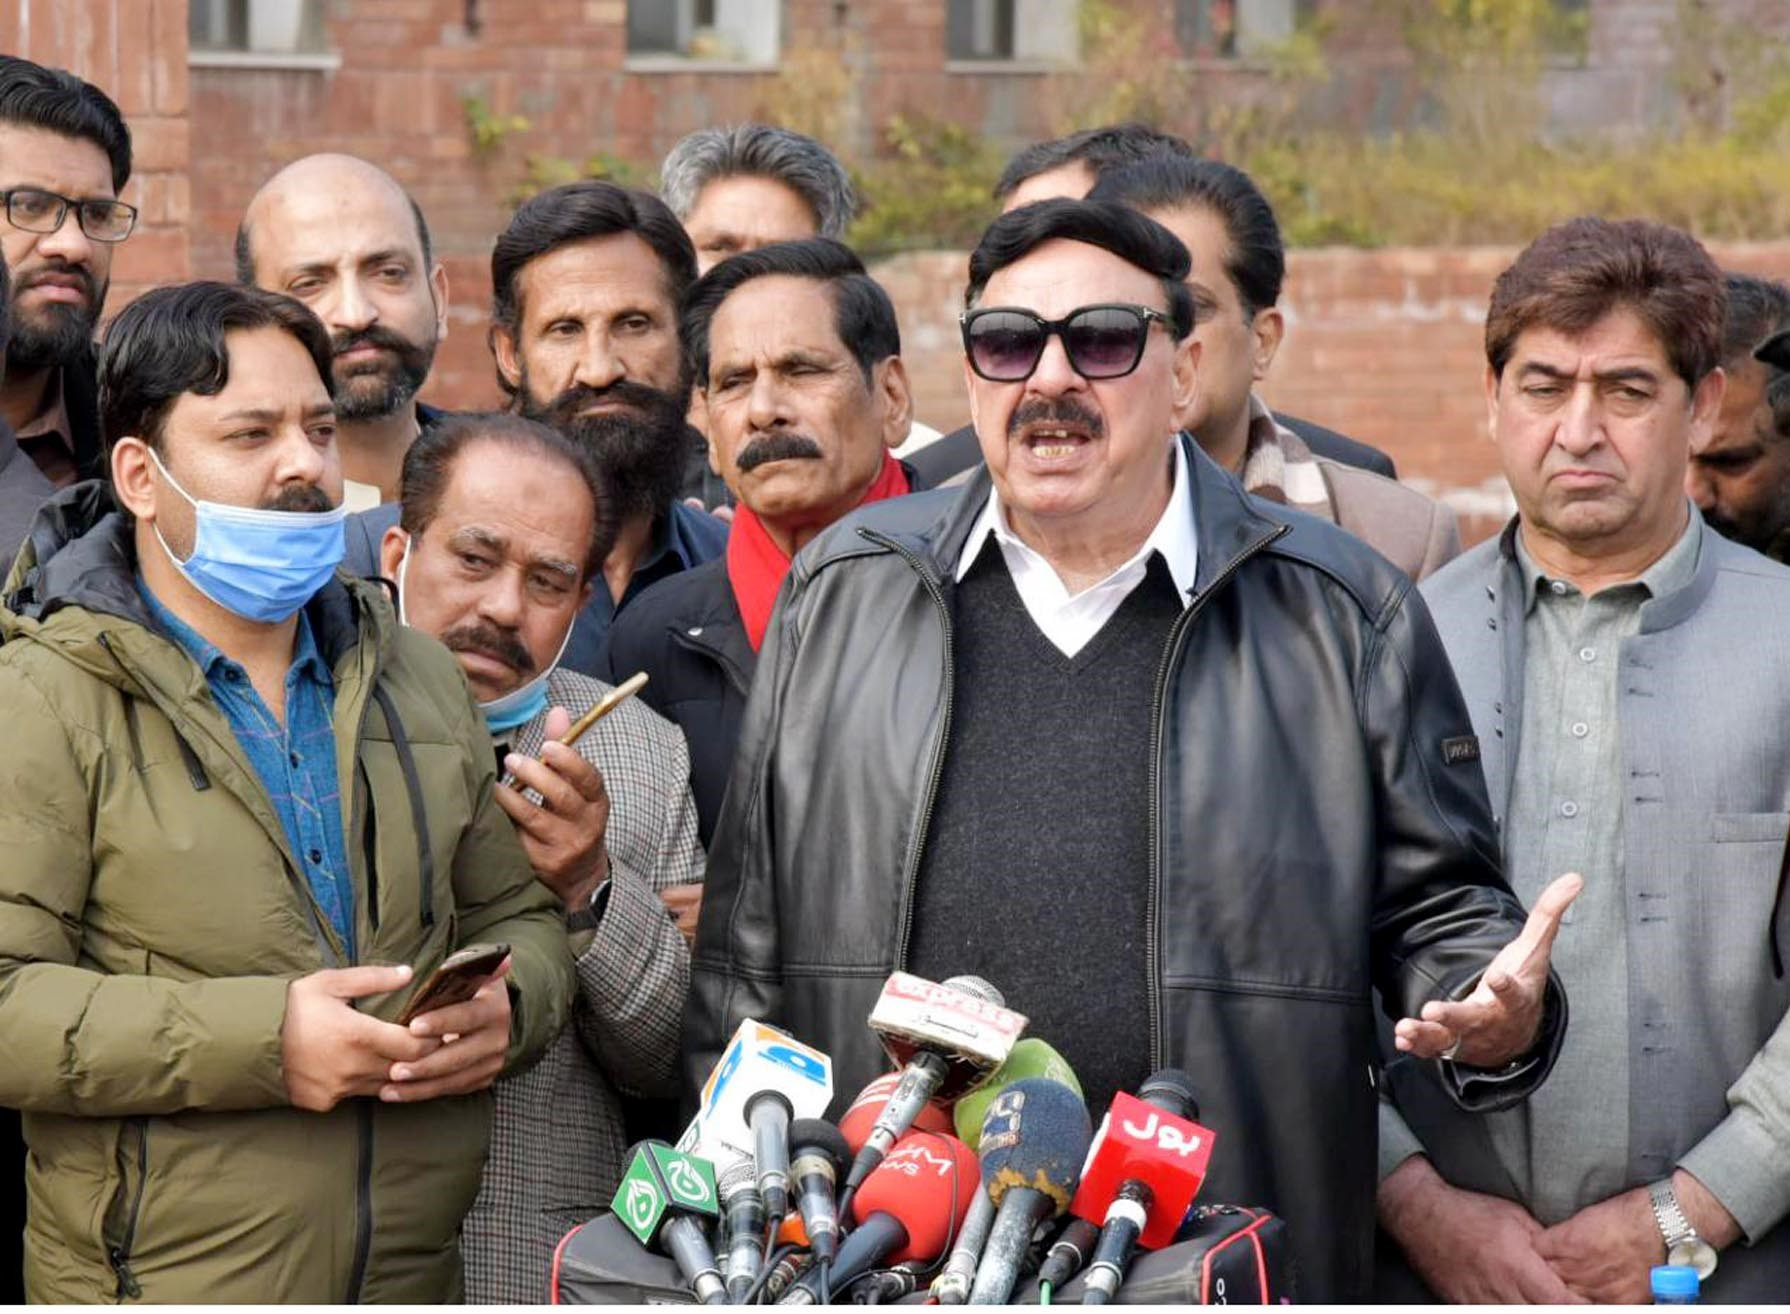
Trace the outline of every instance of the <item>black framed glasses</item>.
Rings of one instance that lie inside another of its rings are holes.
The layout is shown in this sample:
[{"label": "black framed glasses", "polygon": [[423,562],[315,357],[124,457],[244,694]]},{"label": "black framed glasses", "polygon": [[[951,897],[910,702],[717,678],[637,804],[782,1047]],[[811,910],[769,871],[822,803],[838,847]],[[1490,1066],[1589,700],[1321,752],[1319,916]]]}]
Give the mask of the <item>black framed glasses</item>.
[{"label": "black framed glasses", "polygon": [[0,191],[8,222],[19,230],[45,234],[55,233],[60,229],[70,208],[74,208],[81,231],[92,240],[110,243],[122,242],[133,231],[138,213],[136,208],[121,201],[100,198],[82,199],[66,197],[43,189],[22,187]]},{"label": "black framed glasses", "polygon": [[978,308],[961,313],[960,322],[966,356],[975,373],[988,381],[1019,382],[1032,376],[1052,335],[1059,336],[1071,366],[1086,380],[1114,379],[1134,372],[1143,356],[1152,323],[1170,324],[1170,316],[1149,307],[1125,303],[1085,305],[1060,320],[1050,321],[1026,309],[997,307]]}]

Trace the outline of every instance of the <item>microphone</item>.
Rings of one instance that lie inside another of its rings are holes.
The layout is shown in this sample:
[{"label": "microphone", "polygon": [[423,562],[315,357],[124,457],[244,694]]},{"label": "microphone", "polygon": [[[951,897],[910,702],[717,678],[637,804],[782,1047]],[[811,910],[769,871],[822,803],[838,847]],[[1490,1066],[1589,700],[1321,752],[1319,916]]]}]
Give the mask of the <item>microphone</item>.
[{"label": "microphone", "polygon": [[988,1108],[981,1137],[980,1178],[997,1209],[970,1295],[970,1304],[1007,1304],[1018,1279],[1034,1232],[1040,1223],[1067,1210],[1089,1150],[1092,1129],[1085,1104],[1078,1093],[1055,1081],[1034,1077],[1020,1080],[1001,1093]]},{"label": "microphone", "polygon": [[1006,1009],[998,990],[976,976],[956,976],[939,985],[899,971],[890,977],[868,1021],[892,1061],[901,1069],[901,1079],[856,1156],[844,1187],[847,1195],[857,1188],[900,1136],[911,1128],[921,1108],[934,1097],[952,1101],[986,1080],[1011,1051],[1026,1023],[1024,1016]]},{"label": "microphone", "polygon": [[964,1221],[959,1237],[950,1254],[944,1269],[931,1285],[931,1296],[941,1305],[961,1305],[969,1298],[979,1261],[995,1218],[996,1206],[986,1190],[978,1190],[975,1195]]},{"label": "microphone", "polygon": [[978,1187],[976,1156],[958,1138],[938,1133],[913,1133],[901,1140],[867,1177],[850,1210],[857,1226],[840,1245],[832,1264],[819,1264],[783,1295],[778,1304],[818,1304],[824,1286],[841,1289],[870,1270],[910,1262],[926,1268],[937,1260],[956,1231]]},{"label": "microphone", "polygon": [[838,1248],[840,1228],[835,1196],[835,1184],[849,1157],[846,1140],[838,1129],[821,1119],[801,1119],[791,1126],[789,1135],[798,1208],[809,1246],[817,1261],[832,1261]]},{"label": "microphone", "polygon": [[1079,1095],[1085,1094],[1069,1062],[1046,1041],[1032,1036],[1025,1036],[1016,1043],[1008,1057],[991,1075],[986,1083],[961,1097],[954,1106],[953,1115],[956,1134],[974,1149],[978,1149],[984,1119],[989,1106],[1004,1088],[1028,1077],[1043,1077],[1065,1086]]},{"label": "microphone", "polygon": [[741,1304],[759,1276],[764,1256],[765,1210],[752,1160],[738,1156],[720,1175],[718,1192],[725,1215],[725,1231],[727,1251],[725,1286],[730,1303]]},{"label": "microphone", "polygon": [[1040,1266],[1038,1277],[1041,1289],[1047,1285],[1053,1290],[1059,1290],[1080,1271],[1093,1249],[1100,1232],[1099,1224],[1072,1216],[1058,1234]]},{"label": "microphone", "polygon": [[751,1155],[756,1165],[759,1191],[770,1219],[781,1219],[789,1207],[789,1123],[795,1118],[821,1117],[833,1095],[831,1059],[823,1053],[762,1022],[744,1020],[703,1085],[697,1112],[677,1148],[719,1160],[727,1154]]},{"label": "microphone", "polygon": [[[848,1146],[848,1160],[863,1148],[876,1121],[901,1081],[901,1073],[885,1073],[867,1084],[839,1120],[838,1126]],[[909,1130],[951,1133],[953,1129],[951,1113],[943,1104],[933,1101],[923,1105]]]},{"label": "microphone", "polygon": [[1170,1244],[1204,1179],[1213,1146],[1214,1135],[1196,1122],[1198,1108],[1190,1078],[1178,1070],[1166,1069],[1152,1076],[1140,1090],[1140,1098],[1119,1092],[1105,1117],[1071,1208],[1077,1217],[1102,1225],[1084,1285],[1083,1304],[1105,1304],[1116,1293],[1135,1248],[1158,1249]]},{"label": "microphone", "polygon": [[634,1146],[629,1164],[612,1200],[611,1210],[643,1246],[669,1256],[697,1297],[704,1304],[724,1304],[727,1296],[701,1218],[716,1218],[718,1197],[712,1165],[703,1160],[680,1152],[661,1141],[646,1140]]}]

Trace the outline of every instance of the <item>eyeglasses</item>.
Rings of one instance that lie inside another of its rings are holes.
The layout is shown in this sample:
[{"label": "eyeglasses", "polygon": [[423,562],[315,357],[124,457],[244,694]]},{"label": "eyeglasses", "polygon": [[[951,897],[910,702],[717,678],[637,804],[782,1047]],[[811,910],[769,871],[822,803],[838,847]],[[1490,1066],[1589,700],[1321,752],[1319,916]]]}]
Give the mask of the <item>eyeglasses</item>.
[{"label": "eyeglasses", "polygon": [[78,199],[35,188],[14,188],[0,192],[0,199],[4,200],[7,220],[15,229],[51,235],[61,228],[70,207],[74,207],[81,231],[90,239],[108,243],[121,242],[133,231],[138,212],[135,207],[120,201],[104,199]]},{"label": "eyeglasses", "polygon": [[1122,378],[1136,369],[1144,352],[1151,323],[1171,323],[1168,314],[1140,305],[1116,303],[1085,306],[1054,322],[1025,309],[992,307],[969,310],[960,315],[963,345],[972,370],[983,379],[999,382],[1022,382],[1034,373],[1051,335],[1059,336],[1071,366],[1086,380]]}]

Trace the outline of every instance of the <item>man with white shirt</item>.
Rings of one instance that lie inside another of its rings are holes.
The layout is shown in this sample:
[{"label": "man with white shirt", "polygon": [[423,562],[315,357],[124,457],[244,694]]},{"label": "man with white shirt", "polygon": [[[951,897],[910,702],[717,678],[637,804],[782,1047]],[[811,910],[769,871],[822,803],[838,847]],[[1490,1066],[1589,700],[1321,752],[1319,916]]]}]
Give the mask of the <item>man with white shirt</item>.
[{"label": "man with white shirt", "polygon": [[824,531],[793,562],[761,651],[709,866],[684,1037],[688,1079],[700,1080],[742,1017],[773,1020],[833,1055],[837,1090],[852,1093],[884,1065],[865,1020],[889,970],[985,976],[1073,1063],[1095,1113],[1167,1064],[1198,1074],[1203,1120],[1224,1142],[1205,1187],[1209,1198],[1265,1205],[1287,1216],[1306,1300],[1361,1299],[1371,1274],[1375,1104],[1370,990],[1378,987],[1410,1053],[1441,1062],[1440,1080],[1464,1108],[1504,1108],[1546,1077],[1564,1026],[1564,997],[1548,973],[1548,949],[1574,882],[1549,889],[1528,922],[1503,881],[1470,722],[1427,614],[1403,574],[1334,526],[1255,500],[1173,428],[1199,377],[1186,247],[1152,219],[1109,203],[1053,200],[999,218],[971,257],[963,333],[971,408],[987,468],[963,487],[866,506]]}]

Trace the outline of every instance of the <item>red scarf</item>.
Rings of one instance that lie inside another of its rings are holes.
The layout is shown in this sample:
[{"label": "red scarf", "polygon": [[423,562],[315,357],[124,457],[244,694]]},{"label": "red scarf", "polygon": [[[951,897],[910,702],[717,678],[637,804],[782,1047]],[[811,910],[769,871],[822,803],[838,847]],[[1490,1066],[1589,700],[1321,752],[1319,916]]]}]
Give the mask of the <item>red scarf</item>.
[{"label": "red scarf", "polygon": [[[736,509],[725,553],[728,578],[754,653],[761,648],[781,586],[791,566],[791,560],[774,541],[761,521],[743,504]],[[906,473],[893,456],[885,452],[883,466],[858,505],[906,495],[911,491]]]}]

